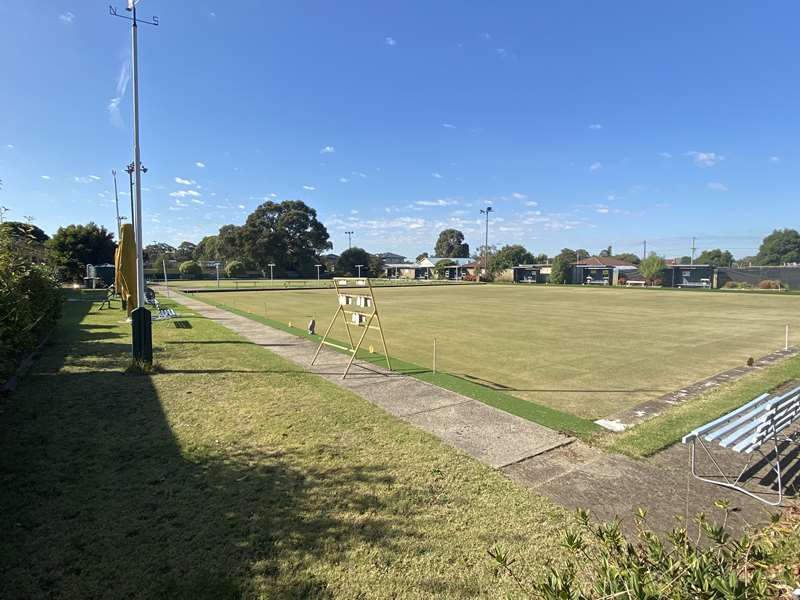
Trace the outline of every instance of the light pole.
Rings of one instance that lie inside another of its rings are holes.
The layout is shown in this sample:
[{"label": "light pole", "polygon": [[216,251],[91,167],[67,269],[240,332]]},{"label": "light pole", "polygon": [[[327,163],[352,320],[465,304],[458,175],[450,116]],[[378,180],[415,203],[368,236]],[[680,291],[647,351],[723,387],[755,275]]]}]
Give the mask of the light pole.
[{"label": "light pole", "polygon": [[[129,175],[129,191],[131,214],[131,221],[135,231],[138,227],[136,219],[134,185],[134,177],[135,167],[133,162],[126,166],[125,170]],[[144,166],[140,164],[140,168],[141,172],[145,173],[149,170]]]},{"label": "light pole", "polygon": [[319,264],[316,264],[315,266],[317,270],[317,280],[320,281],[320,270],[323,265]]},{"label": "light pole", "polygon": [[488,240],[489,218],[489,213],[494,211],[491,206],[487,206],[486,209],[481,209],[479,214],[486,214],[485,227],[485,234],[484,257],[484,274],[488,277]]},{"label": "light pole", "polygon": [[365,265],[359,264],[357,265],[355,265],[358,270],[358,278],[361,278],[361,268]]},{"label": "light pole", "polygon": [[269,263],[268,265],[270,269],[270,277],[271,281],[274,280],[273,274],[273,270],[274,266],[277,266],[273,263]]},{"label": "light pole", "polygon": [[351,241],[351,237],[354,232],[352,231],[346,231],[344,232],[348,237],[348,249],[351,249],[352,247]]},{"label": "light pole", "polygon": [[[139,120],[138,39],[137,41],[138,28],[136,6],[136,0],[127,0],[127,11],[131,12],[132,17],[125,17],[116,13],[116,9],[109,7],[109,11],[112,15],[130,19],[132,23],[131,35],[132,53],[133,136],[134,151],[132,167],[133,176],[131,186],[135,178],[135,203],[133,212],[137,260],[136,258],[137,307],[131,312],[132,324],[133,358],[147,363],[152,363],[152,346],[151,315],[145,304],[145,284],[143,268],[141,189],[141,179],[142,167],[140,157]],[[143,21],[158,26],[158,19],[154,16],[151,22]]]},{"label": "light pole", "polygon": [[115,197],[116,217],[118,228],[118,240],[121,236],[121,224],[123,217],[120,216],[119,209],[118,189],[117,184],[117,180],[116,176],[117,174],[116,170],[112,169],[112,174],[114,182]]}]

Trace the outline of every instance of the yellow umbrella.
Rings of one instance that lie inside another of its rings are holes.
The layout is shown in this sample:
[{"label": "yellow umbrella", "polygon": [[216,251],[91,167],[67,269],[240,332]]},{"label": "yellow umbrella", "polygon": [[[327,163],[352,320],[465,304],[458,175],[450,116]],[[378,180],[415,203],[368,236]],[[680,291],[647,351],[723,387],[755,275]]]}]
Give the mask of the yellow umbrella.
[{"label": "yellow umbrella", "polygon": [[119,243],[114,254],[115,277],[114,284],[115,293],[121,298],[122,296],[121,287],[122,289],[122,283],[120,267],[120,254]]},{"label": "yellow umbrella", "polygon": [[128,316],[137,307],[138,299],[136,277],[136,249],[133,225],[128,223],[123,225],[121,229],[120,243],[118,248],[119,258],[119,267],[118,271],[121,282],[121,298],[125,299],[127,303],[127,310]]}]

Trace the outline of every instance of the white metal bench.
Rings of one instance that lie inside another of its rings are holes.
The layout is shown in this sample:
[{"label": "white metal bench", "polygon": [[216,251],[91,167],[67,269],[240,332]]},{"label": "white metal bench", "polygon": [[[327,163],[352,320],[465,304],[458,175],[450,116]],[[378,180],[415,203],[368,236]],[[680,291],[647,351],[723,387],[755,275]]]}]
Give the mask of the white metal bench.
[{"label": "white metal bench", "polygon": [[[700,480],[741,492],[768,505],[777,506],[781,504],[783,497],[783,487],[781,467],[781,450],[778,442],[800,443],[792,437],[786,436],[783,432],[800,418],[800,386],[778,396],[765,393],[735,410],[713,421],[694,430],[682,438],[682,442],[686,444],[691,443],[691,469],[693,476]],[[774,502],[747,489],[740,482],[742,477],[749,467],[754,453],[760,454],[777,476],[778,499]],[[723,448],[748,456],[748,462],[733,482],[727,476],[709,451],[706,442],[716,443]],[[706,478],[696,473],[696,446],[698,442],[718,470],[723,480]],[[769,444],[773,446],[764,452],[761,447]]]}]

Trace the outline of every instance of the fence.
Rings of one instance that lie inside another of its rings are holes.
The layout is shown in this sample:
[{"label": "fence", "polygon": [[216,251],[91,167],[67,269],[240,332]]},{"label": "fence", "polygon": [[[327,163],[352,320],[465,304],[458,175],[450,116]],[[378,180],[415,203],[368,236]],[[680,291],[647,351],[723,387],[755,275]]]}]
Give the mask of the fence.
[{"label": "fence", "polygon": [[800,289],[800,267],[796,266],[787,267],[771,266],[755,266],[757,267],[734,268],[719,268],[717,272],[717,286],[722,287],[729,281],[740,283],[747,283],[756,288],[760,282],[766,280],[779,280],[790,289]]}]

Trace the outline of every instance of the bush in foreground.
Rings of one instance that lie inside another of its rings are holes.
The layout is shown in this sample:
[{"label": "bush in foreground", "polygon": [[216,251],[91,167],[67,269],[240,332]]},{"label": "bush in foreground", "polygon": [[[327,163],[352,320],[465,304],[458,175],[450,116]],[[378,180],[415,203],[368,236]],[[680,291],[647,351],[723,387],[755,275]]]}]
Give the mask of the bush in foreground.
[{"label": "bush in foreground", "polygon": [[614,598],[645,600],[667,599],[686,600],[762,600],[792,597],[800,575],[797,557],[800,552],[800,511],[795,509],[756,534],[734,538],[727,529],[728,503],[718,502],[725,515],[722,523],[709,522],[702,513],[694,518],[699,532],[693,540],[686,526],[677,526],[662,539],[646,525],[646,513],[640,509],[635,519],[636,533],[634,541],[628,541],[621,532],[619,521],[592,525],[587,511],[577,511],[577,526],[564,531],[562,544],[570,556],[564,564],[549,564],[535,581],[528,583],[519,578],[513,567],[514,561],[506,552],[496,547],[489,550],[489,554],[501,570],[513,578],[528,597],[549,600],[596,600]]}]

